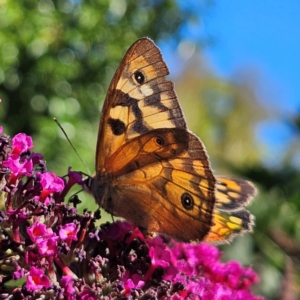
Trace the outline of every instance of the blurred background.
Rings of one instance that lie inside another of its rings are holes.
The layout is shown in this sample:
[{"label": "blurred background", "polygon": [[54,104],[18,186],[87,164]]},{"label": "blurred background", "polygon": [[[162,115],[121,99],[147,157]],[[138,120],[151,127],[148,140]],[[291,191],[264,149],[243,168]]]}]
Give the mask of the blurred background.
[{"label": "blurred background", "polygon": [[[149,36],[159,45],[170,70],[189,128],[199,136],[205,144],[216,173],[240,176],[254,181],[261,192],[249,208],[256,218],[255,232],[236,239],[232,244],[223,246],[225,259],[236,259],[256,270],[261,280],[254,291],[268,299],[299,299],[300,291],[299,261],[300,253],[300,99],[299,59],[300,47],[300,2],[296,0],[283,2],[278,0],[253,1],[171,0],[128,1],[122,0],[38,0],[0,0],[0,97],[2,101],[0,109],[0,124],[4,126],[5,132],[12,136],[22,131],[34,137],[34,151],[43,153],[49,170],[61,175],[66,174],[68,166],[88,173],[51,117],[57,117],[87,165],[94,172],[95,147],[100,113],[108,85],[121,59],[130,45],[141,36]],[[94,200],[81,193],[79,198],[85,200],[81,207],[95,209]]]}]

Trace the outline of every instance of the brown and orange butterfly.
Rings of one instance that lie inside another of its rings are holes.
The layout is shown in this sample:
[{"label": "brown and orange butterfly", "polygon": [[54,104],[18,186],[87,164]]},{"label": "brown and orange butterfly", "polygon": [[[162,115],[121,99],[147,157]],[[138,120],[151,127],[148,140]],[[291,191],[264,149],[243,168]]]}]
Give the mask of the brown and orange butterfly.
[{"label": "brown and orange butterfly", "polygon": [[194,241],[223,242],[228,241],[236,234],[251,230],[253,225],[253,216],[243,207],[256,195],[256,190],[252,183],[241,179],[214,176],[203,143],[193,134],[189,132],[174,89],[173,83],[165,78],[169,72],[158,47],[148,38],[141,38],[130,47],[119,66],[108,89],[101,116],[96,153],[96,175],[86,181],[86,186],[101,207],[113,215],[122,217],[143,229],[147,234],[162,233],[186,242]]}]

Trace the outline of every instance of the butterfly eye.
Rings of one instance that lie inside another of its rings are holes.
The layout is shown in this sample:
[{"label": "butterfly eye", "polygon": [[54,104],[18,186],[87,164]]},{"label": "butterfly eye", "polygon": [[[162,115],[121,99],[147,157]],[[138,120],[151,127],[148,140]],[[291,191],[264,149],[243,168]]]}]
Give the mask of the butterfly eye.
[{"label": "butterfly eye", "polygon": [[183,206],[186,210],[192,210],[194,205],[194,201],[191,195],[187,193],[183,193],[181,197],[181,202]]},{"label": "butterfly eye", "polygon": [[155,143],[159,146],[163,146],[164,145],[164,141],[163,138],[159,137],[155,137]]},{"label": "butterfly eye", "polygon": [[137,70],[134,74],[134,77],[137,82],[137,83],[142,84],[144,83],[145,78],[142,72],[138,71]]}]

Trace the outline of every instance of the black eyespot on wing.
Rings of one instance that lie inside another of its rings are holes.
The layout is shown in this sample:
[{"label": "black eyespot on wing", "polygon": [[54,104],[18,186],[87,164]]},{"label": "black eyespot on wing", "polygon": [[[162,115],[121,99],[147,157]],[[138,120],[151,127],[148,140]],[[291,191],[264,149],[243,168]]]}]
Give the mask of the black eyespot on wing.
[{"label": "black eyespot on wing", "polygon": [[124,122],[118,119],[109,118],[107,122],[109,125],[113,133],[113,134],[118,136],[123,134],[125,132],[126,128]]},{"label": "black eyespot on wing", "polygon": [[137,83],[142,84],[143,84],[145,80],[145,76],[144,75],[141,71],[137,71],[134,73],[134,77]]},{"label": "black eyespot on wing", "polygon": [[165,142],[164,139],[158,136],[156,137],[155,138],[155,143],[159,146],[164,146]]},{"label": "black eyespot on wing", "polygon": [[194,201],[192,197],[189,193],[183,193],[181,196],[181,202],[183,206],[186,210],[192,210],[194,206]]}]

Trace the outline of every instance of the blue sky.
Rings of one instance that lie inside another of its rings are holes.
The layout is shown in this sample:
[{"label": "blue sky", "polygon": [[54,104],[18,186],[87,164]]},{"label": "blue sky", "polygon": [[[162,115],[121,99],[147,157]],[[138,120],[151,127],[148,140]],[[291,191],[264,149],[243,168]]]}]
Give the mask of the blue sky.
[{"label": "blue sky", "polygon": [[[261,75],[260,90],[265,102],[261,104],[268,110],[273,111],[273,117],[260,124],[256,131],[258,138],[267,145],[270,151],[269,156],[271,165],[278,160],[278,155],[284,151],[287,144],[295,138],[291,129],[285,122],[300,110],[300,0],[294,0],[283,1],[279,0],[231,0],[227,1],[223,0],[218,1],[203,14],[201,3],[206,1],[190,1],[178,0],[181,5],[187,9],[194,9],[204,16],[204,27],[188,26],[183,31],[190,37],[196,39],[202,36],[213,36],[215,44],[204,49],[204,54],[217,75],[227,78],[231,78],[235,71],[240,68],[255,67]],[[170,69],[172,73],[172,64]]]},{"label": "blue sky", "polygon": [[258,139],[266,144],[267,150],[264,159],[267,165],[276,166],[280,157],[285,151],[287,145],[295,139],[292,129],[284,122],[294,115],[300,108],[300,1],[294,0],[285,1],[275,0],[254,0],[250,1],[236,0],[218,1],[210,13],[205,19],[205,32],[217,37],[217,42],[215,46],[206,49],[205,53],[212,63],[219,74],[223,76],[230,76],[238,66],[253,66],[258,67],[266,82],[261,83],[262,92],[265,96],[261,98],[267,101],[263,105],[270,111],[278,111],[276,116],[259,124],[256,131]]},{"label": "blue sky", "polygon": [[289,112],[293,112],[296,108],[300,108],[300,78],[299,74],[300,66],[300,1],[294,0],[285,1],[275,0],[253,0],[249,1],[237,0],[232,0],[228,1],[218,1],[209,16],[205,16],[205,31],[217,37],[217,44],[212,48],[207,49],[206,53],[212,61],[220,74],[227,75],[231,73],[238,65],[256,65],[270,81],[270,83],[277,87],[281,93],[276,104],[283,110]]}]

